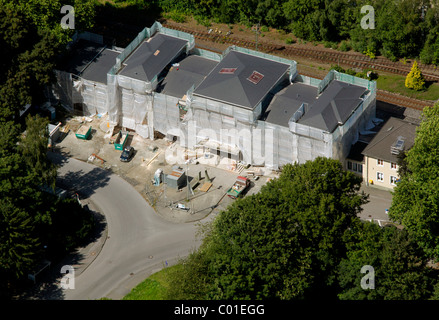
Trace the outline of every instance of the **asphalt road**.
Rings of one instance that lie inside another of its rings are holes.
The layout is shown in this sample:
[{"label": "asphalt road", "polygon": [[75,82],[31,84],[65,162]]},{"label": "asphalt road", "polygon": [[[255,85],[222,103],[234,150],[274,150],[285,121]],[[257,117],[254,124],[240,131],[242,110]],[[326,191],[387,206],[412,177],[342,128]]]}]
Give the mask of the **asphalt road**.
[{"label": "asphalt road", "polygon": [[75,278],[75,289],[60,289],[58,299],[75,300],[86,300],[107,297],[113,299],[120,299],[150,274],[163,268],[165,261],[170,265],[176,262],[179,257],[183,257],[200,244],[195,237],[197,229],[194,223],[178,224],[166,221],[159,217],[140,194],[128,183],[120,177],[105,170],[78,160],[70,158],[63,158],[57,154],[51,154],[52,161],[61,165],[58,173],[63,183],[79,193],[83,197],[89,198],[101,211],[106,217],[108,232],[108,236],[101,251],[88,268]]}]

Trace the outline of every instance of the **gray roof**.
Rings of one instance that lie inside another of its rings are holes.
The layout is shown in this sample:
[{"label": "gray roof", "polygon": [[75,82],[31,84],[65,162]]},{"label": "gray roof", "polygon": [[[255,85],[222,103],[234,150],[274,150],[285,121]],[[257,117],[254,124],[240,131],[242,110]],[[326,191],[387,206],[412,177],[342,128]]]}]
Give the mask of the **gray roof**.
[{"label": "gray roof", "polygon": [[[195,89],[194,94],[200,96],[250,109],[254,109],[259,102],[263,100],[266,96],[287,72],[290,66],[286,64],[255,56],[231,50],[211,72],[201,84]],[[255,83],[247,80],[255,72],[264,76],[259,78],[260,82]],[[235,72],[231,73],[219,73],[224,68],[236,68]]]},{"label": "gray roof", "polygon": [[333,80],[309,109],[297,123],[303,124],[329,132],[333,132],[337,126],[345,123],[356,109],[362,101],[361,97],[367,92],[366,88],[335,80]]},{"label": "gray roof", "polygon": [[289,120],[302,104],[303,103],[310,104],[314,103],[317,96],[317,88],[312,86],[301,83],[293,83],[276,94],[266,111],[268,115],[265,121],[271,123],[288,127]]},{"label": "gray roof", "polygon": [[196,55],[190,55],[179,62],[179,66],[171,68],[171,69],[159,87],[161,92],[165,94],[180,98],[184,96],[193,85],[198,86],[215,66],[219,63]]},{"label": "gray roof", "polygon": [[371,141],[367,147],[363,150],[362,154],[377,159],[381,159],[388,162],[392,162],[396,163],[398,160],[397,156],[391,153],[391,147],[397,140],[399,136],[404,137],[404,149],[409,150],[413,146],[415,138],[417,125],[397,118],[391,117],[383,126],[381,129]]},{"label": "gray roof", "polygon": [[166,68],[166,66],[170,63],[180,54],[189,41],[158,33],[140,44],[136,50],[123,62],[124,66],[120,73],[122,75],[139,80],[149,82],[157,75]]},{"label": "gray roof", "polygon": [[96,58],[93,62],[91,62],[87,68],[82,73],[81,77],[87,80],[107,84],[107,74],[110,69],[114,66],[116,62],[116,57],[121,53],[110,49],[104,49]]},{"label": "gray roof", "polygon": [[73,51],[69,54],[71,56],[65,66],[64,70],[78,76],[80,76],[88,80],[106,84],[107,80],[107,72],[113,67],[116,62],[116,57],[120,53],[107,48],[104,46],[93,42],[81,39],[73,45]]}]

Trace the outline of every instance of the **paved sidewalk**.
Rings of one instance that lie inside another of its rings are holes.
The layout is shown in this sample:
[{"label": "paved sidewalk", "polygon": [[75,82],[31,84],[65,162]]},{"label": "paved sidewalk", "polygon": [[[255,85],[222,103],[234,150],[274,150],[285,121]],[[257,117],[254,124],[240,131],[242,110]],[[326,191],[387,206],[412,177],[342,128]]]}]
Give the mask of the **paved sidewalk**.
[{"label": "paved sidewalk", "polygon": [[70,265],[74,267],[75,272],[75,276],[78,276],[87,269],[88,266],[93,262],[100,252],[104,245],[108,237],[107,235],[108,233],[107,226],[104,215],[98,207],[93,203],[91,199],[84,199],[80,201],[83,206],[87,205],[89,209],[94,215],[96,218],[96,229],[92,237],[93,239],[87,246],[78,248],[75,252],[71,254],[64,260],[59,265]]},{"label": "paved sidewalk", "polygon": [[363,211],[359,215],[360,218],[364,220],[368,220],[370,219],[384,221],[390,221],[385,209],[389,209],[391,205],[393,196],[390,191],[376,188],[375,187],[367,186],[363,184],[360,191],[363,191],[367,194],[369,194],[369,202],[363,206]]}]

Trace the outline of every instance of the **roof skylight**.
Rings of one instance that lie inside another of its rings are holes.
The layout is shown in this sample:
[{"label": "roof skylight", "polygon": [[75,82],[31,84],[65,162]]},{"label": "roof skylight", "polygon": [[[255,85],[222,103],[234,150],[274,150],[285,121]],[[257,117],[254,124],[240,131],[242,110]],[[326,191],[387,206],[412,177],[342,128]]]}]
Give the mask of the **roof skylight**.
[{"label": "roof skylight", "polygon": [[218,72],[221,74],[234,74],[237,69],[238,68],[223,68]]},{"label": "roof skylight", "polygon": [[263,79],[264,75],[256,71],[252,71],[254,72],[246,79],[255,84],[257,84]]}]

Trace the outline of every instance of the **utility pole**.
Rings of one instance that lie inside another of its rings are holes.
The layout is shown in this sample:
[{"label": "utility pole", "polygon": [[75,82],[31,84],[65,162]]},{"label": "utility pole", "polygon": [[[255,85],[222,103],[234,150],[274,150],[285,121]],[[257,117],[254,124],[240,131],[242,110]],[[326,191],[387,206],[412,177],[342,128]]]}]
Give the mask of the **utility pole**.
[{"label": "utility pole", "polygon": [[255,32],[256,40],[256,52],[258,49],[258,36],[260,28],[260,20],[257,24],[252,27],[252,28]]},{"label": "utility pole", "polygon": [[191,187],[189,181],[188,170],[189,158],[186,162],[186,174],[187,190],[187,201],[189,201],[190,195],[194,196],[194,193]]}]

